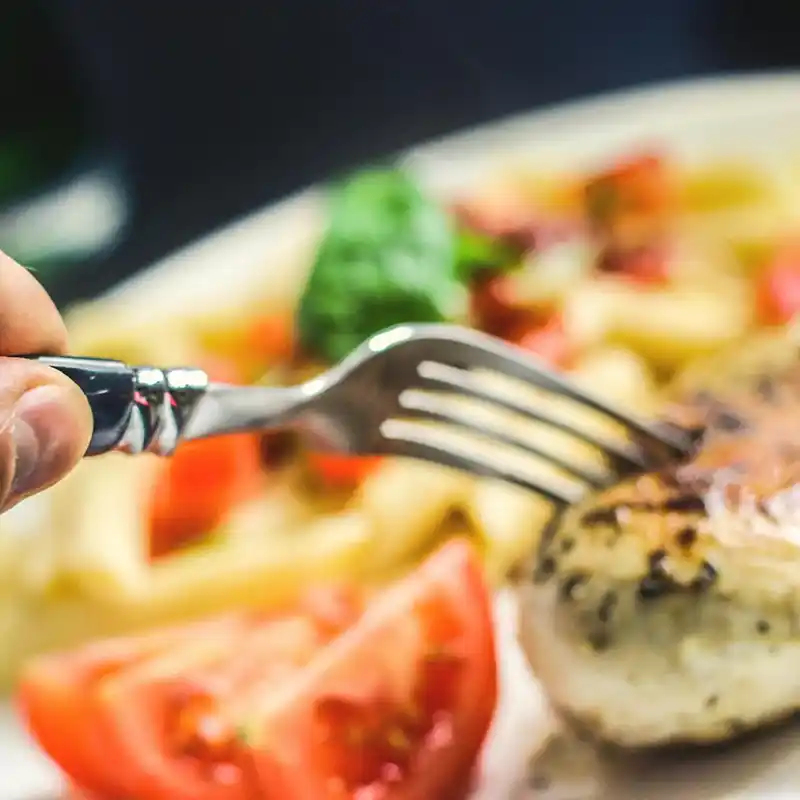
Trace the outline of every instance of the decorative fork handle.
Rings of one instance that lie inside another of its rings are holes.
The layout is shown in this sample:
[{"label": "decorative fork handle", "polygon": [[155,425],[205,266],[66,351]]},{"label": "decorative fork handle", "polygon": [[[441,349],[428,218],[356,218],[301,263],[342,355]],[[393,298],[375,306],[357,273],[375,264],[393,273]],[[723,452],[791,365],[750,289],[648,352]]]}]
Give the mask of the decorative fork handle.
[{"label": "decorative fork handle", "polygon": [[149,367],[132,367],[118,361],[92,358],[38,356],[35,360],[57,369],[76,383],[86,396],[92,412],[95,427],[86,455],[95,455],[115,450],[134,454],[148,451],[167,456],[173,452],[197,404],[205,393],[210,381],[206,373],[198,369],[161,369]]},{"label": "decorative fork handle", "polygon": [[34,360],[59,370],[77,384],[87,398],[93,415],[94,429],[86,455],[96,455],[113,451],[135,454],[149,452],[164,456],[172,454],[181,439],[193,439],[220,434],[275,427],[292,418],[302,399],[302,388],[244,387],[210,383],[208,376],[202,369],[180,367],[167,369],[145,366],[130,366],[115,360],[62,356],[34,356]]}]

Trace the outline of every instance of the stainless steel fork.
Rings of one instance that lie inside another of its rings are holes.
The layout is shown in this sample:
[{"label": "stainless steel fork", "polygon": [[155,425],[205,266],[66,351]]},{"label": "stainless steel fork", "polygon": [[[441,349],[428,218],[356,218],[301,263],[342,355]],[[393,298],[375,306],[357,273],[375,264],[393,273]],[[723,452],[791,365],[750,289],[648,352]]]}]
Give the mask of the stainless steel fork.
[{"label": "stainless steel fork", "polygon": [[[612,475],[640,469],[687,452],[692,443],[679,432],[659,429],[624,412],[580,388],[525,351],[477,331],[450,325],[408,325],[397,326],[373,336],[338,365],[304,384],[288,387],[238,386],[212,383],[202,369],[131,367],[116,361],[67,357],[35,357],[70,376],[86,394],[94,413],[94,433],[87,456],[113,451],[170,455],[180,441],[245,431],[292,427],[318,448],[356,454],[393,455],[425,460],[526,487],[557,502],[572,503],[584,489],[578,484],[546,479],[500,457],[488,457],[467,440],[441,440],[436,431],[445,428],[475,435],[543,459],[582,483],[600,487]],[[441,402],[467,397],[567,433],[603,452],[612,467],[611,473],[595,471],[519,436],[514,424],[489,428],[458,403]],[[614,421],[630,434],[624,442],[608,441],[574,426],[549,409],[523,402],[482,380],[476,370],[498,373],[576,403]]]}]

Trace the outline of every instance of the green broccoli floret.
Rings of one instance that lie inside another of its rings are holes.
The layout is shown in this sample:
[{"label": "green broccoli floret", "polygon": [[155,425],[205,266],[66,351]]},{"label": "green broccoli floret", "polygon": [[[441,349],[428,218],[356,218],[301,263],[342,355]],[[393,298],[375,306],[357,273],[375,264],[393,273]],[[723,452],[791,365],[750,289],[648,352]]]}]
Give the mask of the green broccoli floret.
[{"label": "green broccoli floret", "polygon": [[464,284],[479,260],[507,258],[507,250],[473,235],[465,240],[446,210],[424,194],[407,174],[398,169],[370,169],[356,174],[334,189],[331,199],[330,220],[297,311],[298,339],[304,350],[333,364],[375,333],[395,324],[462,320],[466,315],[468,294]]}]

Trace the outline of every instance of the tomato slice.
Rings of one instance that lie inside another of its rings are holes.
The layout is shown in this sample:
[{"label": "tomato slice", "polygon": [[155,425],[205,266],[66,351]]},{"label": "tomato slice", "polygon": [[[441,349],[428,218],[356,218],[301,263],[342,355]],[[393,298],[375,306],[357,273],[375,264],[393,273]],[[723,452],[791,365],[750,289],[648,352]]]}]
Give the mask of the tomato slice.
[{"label": "tomato slice", "polygon": [[377,469],[383,461],[383,456],[362,456],[330,452],[322,452],[312,451],[307,454],[308,463],[315,475],[319,476],[327,488],[344,490],[356,488],[371,474]]},{"label": "tomato slice", "polygon": [[281,691],[281,686],[307,665],[320,649],[358,619],[364,604],[359,594],[332,589],[316,592],[292,611],[263,617],[251,616],[249,625],[234,641],[197,640],[135,665],[98,683],[93,691],[92,714],[109,758],[113,753],[113,763],[127,765],[120,773],[117,796],[155,800],[250,800],[254,795],[249,771],[242,766],[243,748],[239,738],[240,721],[259,698]]},{"label": "tomato slice", "polygon": [[425,800],[463,796],[493,716],[497,691],[496,667],[489,594],[483,580],[478,557],[468,543],[455,539],[444,546],[413,574],[377,598],[357,625],[344,634],[278,695],[269,693],[249,709],[249,719],[242,721],[247,753],[261,796],[288,800]]},{"label": "tomato slice", "polygon": [[533,353],[551,365],[560,369],[567,369],[574,364],[576,353],[575,348],[568,338],[561,314],[554,314],[545,322],[533,323],[522,326],[510,336],[510,340],[521,348]]},{"label": "tomato slice", "polygon": [[21,677],[17,697],[19,711],[29,730],[42,748],[70,779],[89,791],[112,797],[118,789],[116,771],[119,766],[108,758],[105,741],[94,726],[91,708],[91,693],[97,682],[197,638],[213,637],[220,640],[234,636],[243,623],[236,617],[227,617],[130,638],[119,638],[88,646],[73,653],[46,655],[34,660],[26,666]]},{"label": "tomato slice", "polygon": [[764,325],[778,325],[788,323],[800,310],[800,244],[793,244],[780,250],[762,272],[756,284],[756,306],[759,319]]},{"label": "tomato slice", "polygon": [[151,558],[161,557],[211,532],[237,504],[256,494],[264,475],[261,466],[260,438],[253,434],[235,434],[181,443],[172,458],[164,461],[162,473],[156,481],[150,501],[149,518]]},{"label": "tomato slice", "polygon": [[250,800],[257,798],[280,800],[424,800],[463,797],[494,712],[497,683],[490,601],[477,555],[467,542],[452,540],[410,576],[365,605],[362,593],[325,590],[312,594],[294,610],[266,617],[247,612],[185,629],[179,638],[142,637],[88,648],[75,655],[44,659],[28,677],[23,696],[33,731],[79,789],[73,800]]},{"label": "tomato slice", "polygon": [[80,791],[111,800],[122,797],[214,799],[252,797],[236,761],[235,714],[244,714],[252,694],[274,689],[276,682],[302,668],[321,646],[355,622],[363,611],[363,597],[359,592],[323,588],[308,595],[294,612],[264,617],[244,614],[139,638],[122,639],[91,646],[75,654],[43,658],[33,664],[24,678],[20,703],[32,733]]}]

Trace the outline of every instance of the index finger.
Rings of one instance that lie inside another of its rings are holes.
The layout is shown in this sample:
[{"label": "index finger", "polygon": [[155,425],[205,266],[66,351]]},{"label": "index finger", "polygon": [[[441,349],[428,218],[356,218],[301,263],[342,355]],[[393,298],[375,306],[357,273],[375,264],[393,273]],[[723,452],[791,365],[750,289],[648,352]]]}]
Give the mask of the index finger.
[{"label": "index finger", "polygon": [[67,333],[61,317],[52,301],[44,289],[31,273],[0,250],[0,355],[21,355],[41,353],[60,354],[66,351]]}]

